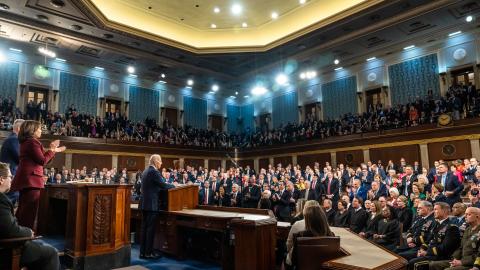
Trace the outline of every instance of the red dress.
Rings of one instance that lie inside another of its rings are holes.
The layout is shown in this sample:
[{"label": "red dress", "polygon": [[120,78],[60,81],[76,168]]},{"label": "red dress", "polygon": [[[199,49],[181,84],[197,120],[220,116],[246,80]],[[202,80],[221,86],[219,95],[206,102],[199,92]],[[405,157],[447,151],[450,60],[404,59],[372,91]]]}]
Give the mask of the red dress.
[{"label": "red dress", "polygon": [[40,189],[44,188],[43,170],[43,166],[47,164],[54,156],[55,152],[49,150],[45,151],[40,141],[34,138],[30,138],[20,144],[19,165],[13,181],[11,189],[20,193],[19,204],[16,214],[19,224],[31,228],[33,231],[38,209],[40,194]]}]

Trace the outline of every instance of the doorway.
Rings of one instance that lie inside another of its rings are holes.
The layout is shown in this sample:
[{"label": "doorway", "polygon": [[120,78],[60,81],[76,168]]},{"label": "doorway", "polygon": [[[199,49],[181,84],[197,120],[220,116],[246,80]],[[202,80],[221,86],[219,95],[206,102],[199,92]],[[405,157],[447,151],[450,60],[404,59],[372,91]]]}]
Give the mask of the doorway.
[{"label": "doorway", "polygon": [[381,92],[381,88],[376,88],[374,89],[366,90],[365,93],[366,100],[365,104],[367,113],[369,110],[369,108],[373,108],[375,111],[377,104],[382,104],[383,106],[382,101],[383,103]]},{"label": "doorway", "polygon": [[474,71],[473,66],[469,66],[461,69],[453,70],[450,72],[452,80],[452,84],[455,85],[464,86],[468,86],[470,82],[471,83],[474,84]]},{"label": "doorway", "polygon": [[28,84],[27,93],[25,96],[25,103],[24,111],[26,114],[27,119],[41,121],[45,121],[47,116],[48,106],[48,98],[49,88],[45,87],[29,85]]},{"label": "doorway", "polygon": [[119,100],[111,99],[107,98],[105,101],[105,112],[106,114],[110,113],[114,114],[117,112],[121,113],[121,101]]}]

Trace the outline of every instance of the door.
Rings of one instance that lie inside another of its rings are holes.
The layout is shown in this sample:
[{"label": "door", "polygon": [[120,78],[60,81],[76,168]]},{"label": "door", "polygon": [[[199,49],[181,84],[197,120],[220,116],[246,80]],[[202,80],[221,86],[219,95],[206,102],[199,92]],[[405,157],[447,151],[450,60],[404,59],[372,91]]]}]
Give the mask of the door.
[{"label": "door", "polygon": [[224,131],[223,130],[223,117],[218,115],[211,115],[211,124],[212,130]]},{"label": "door", "polygon": [[122,112],[121,107],[121,101],[119,100],[109,99],[107,98],[105,102],[105,113],[116,113],[117,111],[120,113]]},{"label": "door", "polygon": [[378,88],[374,89],[368,90],[365,92],[366,99],[366,103],[365,101],[366,106],[366,110],[368,113],[369,109],[370,108],[376,109],[375,108],[377,104],[382,104],[381,89],[382,88]]},{"label": "door", "polygon": [[474,84],[474,71],[472,66],[465,68],[451,71],[451,72],[452,81],[453,85],[467,86],[471,83]]},{"label": "door", "polygon": [[33,86],[29,85],[27,94],[26,99],[24,111],[26,112],[27,119],[40,121],[41,120],[45,122],[48,109],[48,93],[49,89],[41,87]]}]

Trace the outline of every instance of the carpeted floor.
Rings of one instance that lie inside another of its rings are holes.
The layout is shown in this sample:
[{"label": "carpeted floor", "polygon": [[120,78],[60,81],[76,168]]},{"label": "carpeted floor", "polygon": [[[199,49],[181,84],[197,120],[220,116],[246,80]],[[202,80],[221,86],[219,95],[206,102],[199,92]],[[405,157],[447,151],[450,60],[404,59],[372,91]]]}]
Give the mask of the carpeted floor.
[{"label": "carpeted floor", "polygon": [[[139,265],[149,269],[156,270],[219,270],[222,268],[218,265],[192,260],[178,260],[168,257],[163,257],[157,260],[147,260],[139,259],[139,244],[133,244],[131,251],[131,265]],[[40,240],[36,240],[50,245],[56,248],[60,251],[64,251],[64,241],[63,237],[60,236],[56,237],[45,237]],[[68,269],[68,267],[63,266],[62,269]]]}]

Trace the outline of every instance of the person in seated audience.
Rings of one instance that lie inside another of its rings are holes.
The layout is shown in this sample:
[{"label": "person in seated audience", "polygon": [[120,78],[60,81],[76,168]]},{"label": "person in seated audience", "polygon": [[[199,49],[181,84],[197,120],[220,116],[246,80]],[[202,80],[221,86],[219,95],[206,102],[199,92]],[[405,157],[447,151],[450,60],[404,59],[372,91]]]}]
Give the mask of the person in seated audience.
[{"label": "person in seated audience", "polygon": [[219,186],[218,191],[218,193],[217,191],[214,198],[215,202],[215,205],[220,206],[222,206],[226,207],[230,206],[231,200],[230,196],[229,195],[225,193],[225,189],[223,186]]},{"label": "person in seated audience", "polygon": [[272,209],[271,195],[271,191],[269,190],[264,190],[261,194],[261,198],[260,200],[257,208],[261,209],[265,209],[270,210]]},{"label": "person in seated audience", "polygon": [[400,225],[397,219],[394,219],[392,216],[389,208],[387,208],[382,211],[382,218],[378,222],[377,228],[376,232],[372,236],[372,238],[375,243],[379,244],[392,251],[396,249],[397,244],[400,239]]},{"label": "person in seated audience", "polygon": [[359,233],[359,235],[365,238],[371,238],[378,228],[378,223],[383,217],[380,209],[381,209],[380,203],[377,201],[375,201],[370,204],[370,212],[368,213],[368,217],[366,225],[363,230]]},{"label": "person in seated audience", "polygon": [[333,225],[335,227],[348,227],[348,225],[349,211],[347,210],[348,206],[348,204],[346,201],[342,200],[340,200],[337,204],[337,209],[335,215],[334,214]]},{"label": "person in seated audience", "polygon": [[331,231],[326,218],[325,214],[318,203],[313,205],[307,205],[304,209],[304,222],[305,226],[303,231],[293,234],[293,243],[292,248],[288,251],[291,255],[292,261],[292,265],[295,266],[296,262],[296,258],[295,249],[297,238],[302,237],[314,237],[331,236],[335,236],[333,232]]},{"label": "person in seated audience", "polygon": [[407,230],[406,239],[406,246],[402,246],[397,249],[396,253],[408,260],[415,258],[419,249],[421,245],[426,244],[427,239],[429,238],[433,227],[435,224],[435,220],[433,212],[433,206],[430,202],[426,201],[421,201],[418,206],[417,212],[418,210],[417,219],[413,223],[411,227]]},{"label": "person in seated audience", "polygon": [[210,182],[205,180],[203,188],[202,187],[199,191],[199,204],[202,205],[214,205],[215,203],[214,197],[214,193],[210,188]]},{"label": "person in seated audience", "polygon": [[418,250],[416,258],[410,260],[408,266],[409,270],[413,270],[424,265],[428,265],[429,261],[450,260],[452,254],[458,247],[461,240],[459,228],[456,225],[452,224],[448,217],[450,213],[450,207],[447,203],[439,202],[434,205],[434,216],[436,220],[432,232],[424,245],[423,243]]},{"label": "person in seated audience", "polygon": [[432,192],[429,199],[432,203],[433,204],[437,202],[447,202],[447,199],[445,195],[443,194],[444,188],[441,183],[434,183],[432,186]]},{"label": "person in seated audience", "polygon": [[[10,190],[12,177],[8,163],[0,163],[0,239],[18,238],[27,237],[34,237],[33,231],[29,228],[21,226],[18,224],[13,212],[13,206],[10,200],[5,194]],[[55,248],[40,243],[35,241],[26,241],[21,253],[20,262],[20,267],[27,267],[28,269],[51,270],[58,270],[60,266],[58,254]]]},{"label": "person in seated audience", "polygon": [[364,228],[366,224],[368,218],[368,214],[367,213],[362,207],[362,199],[357,197],[355,197],[352,201],[352,209],[349,213],[349,227],[352,231],[356,233],[360,233]]},{"label": "person in seated audience", "polygon": [[411,209],[407,207],[407,203],[408,201],[406,197],[402,195],[397,199],[397,202],[396,217],[405,230],[407,230],[411,225],[413,217],[413,214]]},{"label": "person in seated audience", "polygon": [[463,235],[460,246],[452,253],[453,260],[432,261],[429,265],[429,269],[434,270],[440,270],[444,269],[453,270],[461,270],[478,269],[480,265],[479,253],[479,248],[480,220],[480,209],[475,207],[470,207],[466,209],[465,215],[465,219],[468,226]]},{"label": "person in seated audience", "polygon": [[328,220],[329,225],[333,226],[334,219],[336,211],[334,210],[332,205],[332,201],[328,199],[325,199],[323,202],[323,208],[325,213],[327,217],[327,222]]},{"label": "person in seated audience", "polygon": [[383,196],[386,197],[387,195],[387,193],[385,189],[380,189],[380,187],[381,183],[378,181],[373,181],[371,185],[371,189],[368,192],[367,199],[373,201],[375,201],[379,199],[379,197]]}]

